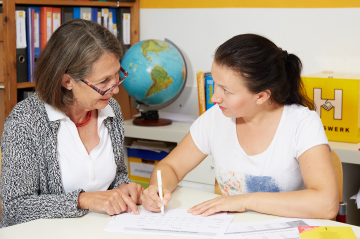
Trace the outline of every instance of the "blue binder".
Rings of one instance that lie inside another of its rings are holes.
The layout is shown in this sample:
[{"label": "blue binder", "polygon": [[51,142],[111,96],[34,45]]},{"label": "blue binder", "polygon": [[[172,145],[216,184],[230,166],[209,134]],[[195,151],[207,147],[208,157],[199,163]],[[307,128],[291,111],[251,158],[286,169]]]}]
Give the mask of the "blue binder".
[{"label": "blue binder", "polygon": [[96,7],[92,7],[91,10],[91,20],[96,23],[97,23],[98,8]]},{"label": "blue binder", "polygon": [[[41,49],[41,29],[40,24],[41,20],[40,15],[40,7],[32,7],[30,8],[34,9],[34,41],[35,55],[34,64],[36,67],[36,62],[38,57],[39,57]],[[37,28],[38,30],[35,29]],[[36,18],[35,16],[36,14]]]},{"label": "blue binder", "polygon": [[34,13],[35,13],[33,8],[27,6],[26,11],[26,21],[27,41],[27,81],[30,82],[34,81],[33,78],[33,74],[35,66],[35,58],[34,39]]},{"label": "blue binder", "polygon": [[80,7],[74,7],[73,10],[73,19],[76,19],[81,18],[80,13]]}]

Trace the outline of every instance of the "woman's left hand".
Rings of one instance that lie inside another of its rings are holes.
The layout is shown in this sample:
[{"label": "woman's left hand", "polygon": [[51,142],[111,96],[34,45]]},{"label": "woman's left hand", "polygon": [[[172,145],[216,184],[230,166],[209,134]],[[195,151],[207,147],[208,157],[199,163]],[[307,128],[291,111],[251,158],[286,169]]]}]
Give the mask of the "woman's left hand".
[{"label": "woman's left hand", "polygon": [[140,184],[137,184],[133,182],[131,182],[128,184],[126,183],[120,184],[118,188],[124,193],[128,195],[136,204],[140,205],[141,203],[141,196],[144,189]]},{"label": "woman's left hand", "polygon": [[243,212],[246,210],[245,203],[245,195],[235,195],[231,196],[220,196],[208,201],[206,201],[193,207],[189,209],[188,208],[188,212],[193,214],[194,215],[201,215],[205,217],[214,214],[218,212]]}]

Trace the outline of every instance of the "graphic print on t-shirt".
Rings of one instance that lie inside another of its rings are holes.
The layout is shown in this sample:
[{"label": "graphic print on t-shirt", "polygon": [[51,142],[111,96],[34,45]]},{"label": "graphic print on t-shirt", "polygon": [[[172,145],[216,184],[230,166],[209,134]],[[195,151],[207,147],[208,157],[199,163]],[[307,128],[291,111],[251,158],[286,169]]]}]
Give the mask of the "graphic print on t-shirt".
[{"label": "graphic print on t-shirt", "polygon": [[247,193],[260,192],[280,192],[282,191],[278,183],[275,178],[268,176],[258,176],[249,174],[245,174],[241,172],[236,172],[229,170],[224,170],[220,168],[217,171],[217,180],[223,195],[234,195]]}]

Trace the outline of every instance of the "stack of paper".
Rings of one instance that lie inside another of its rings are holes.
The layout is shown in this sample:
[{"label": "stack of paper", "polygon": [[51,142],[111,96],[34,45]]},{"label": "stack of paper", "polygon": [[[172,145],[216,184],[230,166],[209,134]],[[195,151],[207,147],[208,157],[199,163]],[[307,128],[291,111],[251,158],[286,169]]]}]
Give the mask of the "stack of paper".
[{"label": "stack of paper", "polygon": [[166,211],[163,217],[161,213],[152,213],[143,209],[138,211],[140,211],[140,215],[135,215],[132,213],[126,213],[114,216],[105,230],[108,232],[117,232],[137,234],[167,235],[174,236],[190,237],[211,238],[222,238],[226,231],[234,216],[225,213],[214,215],[208,217],[194,216],[183,209],[164,210]]}]

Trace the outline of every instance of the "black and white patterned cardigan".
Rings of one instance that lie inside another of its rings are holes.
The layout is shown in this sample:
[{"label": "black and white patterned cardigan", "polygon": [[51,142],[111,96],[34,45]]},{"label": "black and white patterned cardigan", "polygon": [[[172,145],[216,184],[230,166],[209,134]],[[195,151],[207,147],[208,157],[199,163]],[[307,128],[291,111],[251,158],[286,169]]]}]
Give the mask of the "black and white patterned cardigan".
[{"label": "black and white patterned cardigan", "polygon": [[[79,192],[83,192],[82,188],[65,194],[61,178],[57,152],[57,135],[60,121],[49,121],[44,104],[40,101],[35,93],[32,96],[18,103],[7,118],[5,122],[1,143],[2,158],[1,163],[1,218],[0,227],[5,227],[41,218],[55,218],[78,217],[86,214],[88,210],[82,210],[77,208]],[[115,117],[108,117],[104,122],[110,133],[117,169],[116,177],[108,189],[116,188],[123,183],[129,183],[130,181],[127,175],[127,170],[124,162],[123,153],[124,132],[123,119],[120,107],[116,100],[111,98],[108,104],[112,107]]]}]

